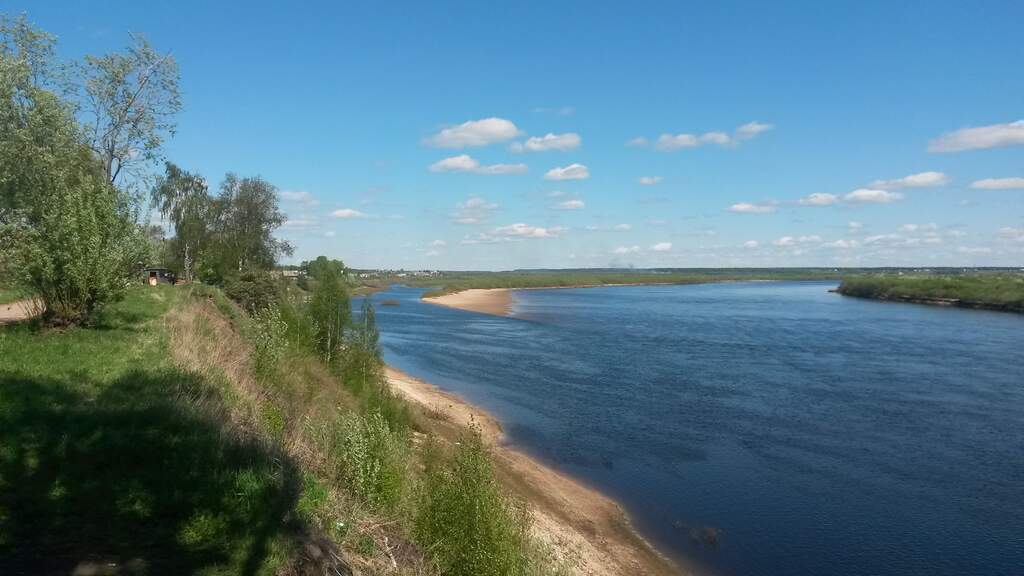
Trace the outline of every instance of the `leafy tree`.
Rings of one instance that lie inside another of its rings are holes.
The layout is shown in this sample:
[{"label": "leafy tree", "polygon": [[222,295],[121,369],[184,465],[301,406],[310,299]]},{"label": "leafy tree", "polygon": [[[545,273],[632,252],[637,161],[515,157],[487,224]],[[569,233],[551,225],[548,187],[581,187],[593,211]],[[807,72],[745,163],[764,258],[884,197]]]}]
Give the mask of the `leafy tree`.
[{"label": "leafy tree", "polygon": [[48,88],[53,85],[53,37],[32,28],[23,18],[0,21],[0,245],[7,268],[19,285],[43,299],[46,320],[57,325],[85,321],[100,305],[118,297],[138,272],[138,264],[147,258],[148,244],[132,216],[130,203],[106,178],[73,114],[73,106]]},{"label": "leafy tree", "polygon": [[315,260],[301,263],[301,266],[311,278],[318,280],[326,274],[336,274],[343,277],[345,269],[343,261],[328,259],[326,256],[320,255]]},{"label": "leafy tree", "polygon": [[330,363],[336,358],[337,351],[341,348],[345,328],[348,323],[350,314],[349,305],[349,298],[340,274],[330,270],[322,276],[317,283],[310,300],[308,312],[314,323],[314,344],[318,352],[325,362]]},{"label": "leafy tree", "polygon": [[178,66],[170,54],[158,54],[144,38],[132,36],[133,44],[123,53],[115,53],[98,57],[88,55],[76,70],[80,79],[81,113],[88,118],[88,142],[100,160],[108,182],[114,184],[127,172],[138,178],[143,168],[160,159],[162,145],[166,137],[173,135],[175,130],[174,118],[181,107]]},{"label": "leafy tree", "polygon": [[152,192],[152,199],[163,216],[173,225],[175,232],[172,249],[180,259],[182,276],[188,281],[194,280],[194,261],[200,257],[209,237],[210,219],[213,206],[205,180],[201,176],[184,171],[172,163],[167,162],[165,168],[165,176],[161,178]]},{"label": "leafy tree", "polygon": [[240,178],[230,172],[222,183],[220,194],[213,202],[212,225],[214,231],[211,280],[222,281],[229,276],[247,269],[270,270],[281,255],[289,255],[293,252],[290,244],[273,236],[273,232],[285,222],[286,217],[279,209],[277,201],[277,188],[259,177]]}]

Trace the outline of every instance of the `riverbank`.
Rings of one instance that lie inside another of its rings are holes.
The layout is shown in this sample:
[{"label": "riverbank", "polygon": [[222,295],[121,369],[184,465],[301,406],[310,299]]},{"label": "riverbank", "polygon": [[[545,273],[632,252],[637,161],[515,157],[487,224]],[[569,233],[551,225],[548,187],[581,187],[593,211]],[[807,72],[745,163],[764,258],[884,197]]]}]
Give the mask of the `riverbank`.
[{"label": "riverbank", "polygon": [[485,289],[469,289],[431,297],[422,298],[423,302],[459,309],[500,316],[507,316],[511,315],[512,290],[505,288],[487,288]]},{"label": "riverbank", "polygon": [[1020,313],[1024,313],[1024,276],[1000,275],[971,275],[958,277],[872,277],[845,279],[835,291],[840,295],[886,301]]},{"label": "riverbank", "polygon": [[[387,366],[386,375],[391,388],[436,418],[459,426],[478,425],[486,443],[490,446],[499,475],[505,484],[525,500],[533,515],[533,530],[537,538],[551,546],[558,556],[574,567],[574,573],[601,576],[632,574],[662,575],[688,573],[660,554],[634,530],[627,515],[619,505],[604,495],[504,444],[504,434],[497,419],[485,411],[433,385]],[[479,302],[491,298],[500,303],[500,295],[488,296],[479,293],[475,297]]]}]

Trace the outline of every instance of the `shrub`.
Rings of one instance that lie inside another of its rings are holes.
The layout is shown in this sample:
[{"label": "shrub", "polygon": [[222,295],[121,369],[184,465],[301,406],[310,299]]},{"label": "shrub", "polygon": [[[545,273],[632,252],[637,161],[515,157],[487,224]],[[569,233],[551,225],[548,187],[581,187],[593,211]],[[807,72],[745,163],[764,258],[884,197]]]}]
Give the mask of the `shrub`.
[{"label": "shrub", "polygon": [[253,345],[254,367],[257,374],[260,378],[265,378],[271,375],[283,356],[287,345],[286,334],[288,326],[282,319],[279,308],[272,304],[256,312],[253,318],[251,340]]},{"label": "shrub", "polygon": [[327,271],[319,277],[308,307],[308,312],[313,323],[315,349],[322,359],[329,364],[336,358],[336,354],[341,345],[345,327],[348,323],[350,314],[348,296],[339,273]]},{"label": "shrub", "polygon": [[415,524],[415,538],[428,550],[440,573],[452,576],[526,575],[531,570],[529,528],[530,520],[528,512],[522,504],[504,495],[495,479],[489,455],[478,429],[473,428],[462,440],[450,464],[429,468],[420,495]]},{"label": "shrub", "polygon": [[224,285],[224,292],[228,297],[236,302],[250,314],[254,314],[278,301],[278,285],[268,272],[261,270],[249,269],[227,279]]},{"label": "shrub", "polygon": [[372,505],[382,510],[393,510],[400,501],[406,476],[406,463],[408,459],[407,437],[399,431],[392,429],[378,412],[365,417],[355,414],[346,415],[341,421],[334,446],[341,474],[352,491]]}]

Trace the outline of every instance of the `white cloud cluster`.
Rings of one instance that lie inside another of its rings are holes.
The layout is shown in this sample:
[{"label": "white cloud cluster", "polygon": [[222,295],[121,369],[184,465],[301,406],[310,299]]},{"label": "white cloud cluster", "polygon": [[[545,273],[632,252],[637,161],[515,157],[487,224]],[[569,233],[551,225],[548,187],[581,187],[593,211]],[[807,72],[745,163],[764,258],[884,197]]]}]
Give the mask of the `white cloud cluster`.
[{"label": "white cloud cluster", "polygon": [[1024,228],[1007,227],[1003,227],[998,230],[997,235],[1002,238],[1016,242],[1020,242],[1024,243]]},{"label": "white cloud cluster", "polygon": [[849,203],[859,204],[870,203],[882,203],[882,204],[895,202],[904,199],[904,194],[897,192],[892,192],[880,189],[863,188],[852,191],[843,196],[844,200]]},{"label": "white cloud cluster", "polygon": [[581,139],[579,135],[575,133],[569,133],[559,134],[549,133],[541,137],[530,137],[526,141],[521,143],[517,142],[510,145],[510,149],[514,152],[540,152],[553,150],[562,151],[566,151],[575,149],[579,147],[581,143]]},{"label": "white cloud cluster", "polygon": [[569,180],[581,180],[589,178],[590,174],[588,168],[584,165],[575,163],[565,167],[557,167],[550,170],[543,176],[547,180],[560,181]]},{"label": "white cloud cluster", "polygon": [[1024,189],[1024,177],[1009,177],[1005,178],[988,178],[975,181],[970,184],[970,188],[974,189],[991,190],[1009,190]]},{"label": "white cloud cluster", "polygon": [[772,244],[779,247],[785,247],[794,246],[798,244],[821,243],[823,239],[817,235],[806,235],[797,237],[791,236],[784,236],[773,241]]},{"label": "white cloud cluster", "polygon": [[929,142],[928,151],[942,153],[1020,145],[1024,145],[1024,119],[1010,123],[964,128],[944,134]]},{"label": "white cloud cluster", "polygon": [[365,218],[366,214],[357,210],[349,208],[343,208],[335,210],[331,213],[331,217],[342,219],[346,219]]},{"label": "white cloud cluster", "polygon": [[673,244],[670,242],[658,242],[650,247],[651,250],[655,252],[666,252],[671,251]]},{"label": "white cloud cluster", "polygon": [[813,193],[797,201],[799,205],[808,206],[827,206],[837,204],[841,202],[841,198],[837,195],[826,193]]},{"label": "white cloud cluster", "polygon": [[632,225],[625,223],[615,225],[612,229],[615,231],[623,232],[632,230]]},{"label": "white cloud cluster", "polygon": [[499,227],[487,232],[463,239],[461,243],[469,245],[476,244],[484,244],[527,239],[537,239],[556,238],[566,230],[562,227],[542,227],[534,226],[523,223],[516,223]]},{"label": "white cloud cluster", "polygon": [[296,203],[308,206],[315,206],[319,204],[319,200],[309,192],[303,191],[293,191],[285,190],[280,192],[280,196],[283,201]]},{"label": "white cloud cluster", "polygon": [[950,182],[950,178],[942,172],[930,171],[910,175],[900,178],[888,180],[877,180],[871,184],[871,188],[890,190],[890,189],[907,188],[919,188],[945,186]]},{"label": "white cloud cluster", "polygon": [[503,164],[481,165],[480,162],[468,155],[464,154],[443,159],[429,166],[430,172],[464,172],[488,175],[513,174],[519,174],[524,173],[529,169],[526,165],[521,163],[515,164]]},{"label": "white cloud cluster", "polygon": [[[662,133],[654,143],[654,148],[661,151],[670,151],[687,148],[694,148],[704,145],[733,146],[742,141],[753,139],[762,133],[772,129],[773,125],[754,121],[737,127],[732,134],[721,131],[711,131],[700,134],[682,133],[678,134]],[[648,139],[641,137],[637,137],[628,141],[626,146],[643,147],[649,144]]]},{"label": "white cloud cluster", "polygon": [[640,252],[640,247],[635,245],[633,246],[619,246],[612,250],[612,253],[616,255],[623,255]]},{"label": "white cloud cluster", "polygon": [[577,210],[585,208],[585,204],[582,200],[576,199],[571,199],[558,203],[552,207],[559,210]]},{"label": "white cloud cluster", "polygon": [[488,220],[499,207],[497,204],[489,202],[478,196],[471,196],[464,202],[456,203],[456,210],[453,216],[453,222],[460,224],[477,224]]},{"label": "white cloud cluster", "polygon": [[513,122],[502,118],[492,117],[479,120],[468,121],[456,126],[443,129],[433,136],[424,140],[425,144],[441,148],[454,148],[479,147],[510,140],[518,136],[520,131]]},{"label": "white cloud cluster", "polygon": [[639,184],[647,186],[657,185],[663,181],[663,177],[659,176],[643,176],[638,179]]},{"label": "white cloud cluster", "polygon": [[776,212],[777,209],[775,205],[763,203],[757,204],[743,202],[734,204],[729,207],[728,210],[735,213],[754,214],[767,214]]}]

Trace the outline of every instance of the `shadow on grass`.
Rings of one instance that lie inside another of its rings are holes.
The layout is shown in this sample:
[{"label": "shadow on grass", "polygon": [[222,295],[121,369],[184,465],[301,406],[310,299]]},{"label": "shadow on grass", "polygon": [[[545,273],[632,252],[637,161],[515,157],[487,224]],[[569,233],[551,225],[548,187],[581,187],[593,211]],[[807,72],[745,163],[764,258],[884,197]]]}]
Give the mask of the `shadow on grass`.
[{"label": "shadow on grass", "polygon": [[[0,372],[0,574],[70,574],[87,566],[101,566],[99,573],[146,574],[230,573],[256,574],[289,546],[299,528],[292,514],[301,486],[295,465],[285,456],[261,445],[225,434],[214,410],[194,409],[197,405],[218,406],[219,402],[200,381],[176,371],[161,372],[136,371],[110,384],[85,382],[79,378],[45,379]],[[99,393],[86,395],[79,391],[93,389]]]}]

